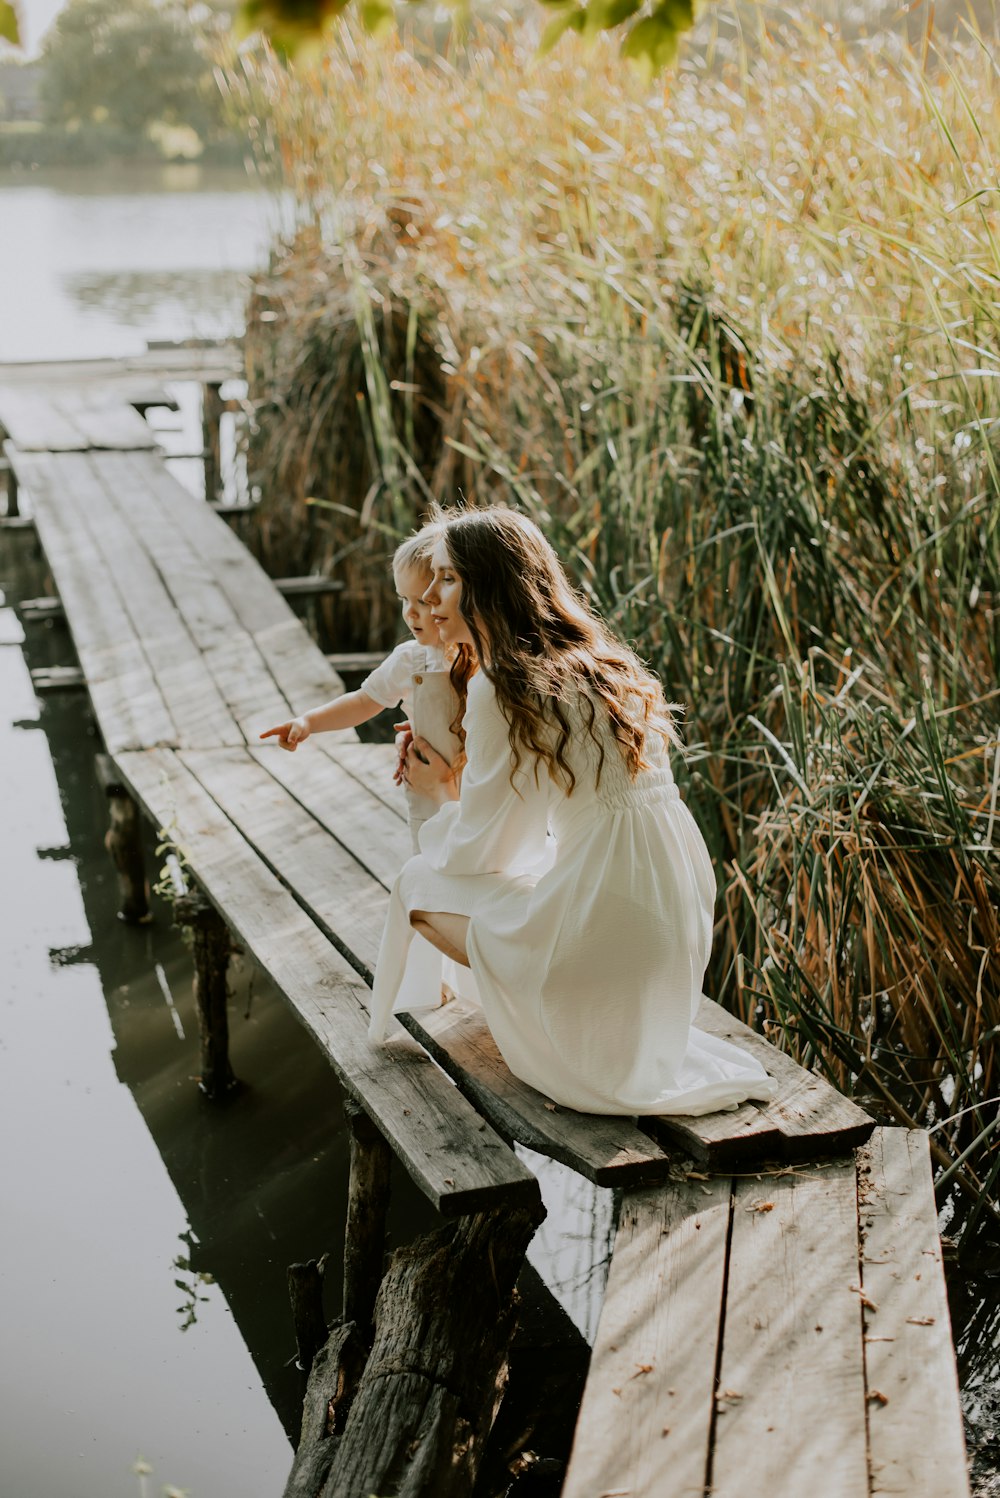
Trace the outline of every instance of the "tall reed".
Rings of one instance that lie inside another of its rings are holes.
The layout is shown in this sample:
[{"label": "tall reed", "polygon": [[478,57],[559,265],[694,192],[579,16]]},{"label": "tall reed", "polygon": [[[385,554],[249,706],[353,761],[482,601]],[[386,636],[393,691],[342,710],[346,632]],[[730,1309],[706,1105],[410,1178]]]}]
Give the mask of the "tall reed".
[{"label": "tall reed", "polygon": [[291,75],[266,55],[244,57],[226,75],[233,99],[257,118],[300,203],[301,231],[276,254],[251,306],[248,353],[255,432],[250,455],[263,491],[260,538],[288,565],[336,564],[349,578],[356,644],[389,642],[384,557],[430,496],[511,502],[539,519],[580,585],[661,674],[669,696],[687,702],[687,755],[679,770],[720,869],[720,905],[711,990],[801,1058],[900,1118],[932,1123],[939,1161],[972,1203],[970,1215],[999,1212],[996,1039],[1000,1032],[998,635],[999,183],[991,152],[1000,121],[993,55],[970,28],[951,41],[841,43],[829,26],[804,21],[768,31],[705,30],[681,67],[648,91],[608,52],[567,47],[534,69],[524,32],[479,30],[455,56],[418,59],[403,41],[375,46],[348,30],[315,72]]}]

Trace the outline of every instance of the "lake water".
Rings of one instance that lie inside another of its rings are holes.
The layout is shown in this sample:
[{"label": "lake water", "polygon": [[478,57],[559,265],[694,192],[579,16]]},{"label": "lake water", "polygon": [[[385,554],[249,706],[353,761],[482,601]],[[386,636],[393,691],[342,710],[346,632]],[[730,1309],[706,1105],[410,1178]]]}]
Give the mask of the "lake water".
[{"label": "lake water", "polygon": [[241,331],[247,274],[265,264],[269,242],[287,219],[287,208],[276,196],[254,188],[247,175],[236,172],[205,172],[194,164],[162,167],[0,175],[0,362],[124,355],[141,351],[147,340],[223,337]]}]

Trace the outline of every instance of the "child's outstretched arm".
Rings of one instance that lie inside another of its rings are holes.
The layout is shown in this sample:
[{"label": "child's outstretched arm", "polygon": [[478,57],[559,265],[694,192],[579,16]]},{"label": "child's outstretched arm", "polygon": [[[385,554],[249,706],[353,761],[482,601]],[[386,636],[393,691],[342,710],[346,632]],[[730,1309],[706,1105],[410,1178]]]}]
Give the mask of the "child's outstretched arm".
[{"label": "child's outstretched arm", "polygon": [[262,739],[275,736],[281,748],[293,751],[314,733],[352,728],[368,721],[384,710],[384,706],[359,689],[341,696],[302,715],[265,730],[258,736]]}]

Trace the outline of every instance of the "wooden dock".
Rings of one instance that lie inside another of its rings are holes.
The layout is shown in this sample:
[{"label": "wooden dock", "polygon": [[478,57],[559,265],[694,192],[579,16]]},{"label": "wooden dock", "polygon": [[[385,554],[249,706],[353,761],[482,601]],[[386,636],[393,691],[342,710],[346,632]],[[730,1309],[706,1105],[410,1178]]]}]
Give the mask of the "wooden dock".
[{"label": "wooden dock", "polygon": [[[336,694],[341,681],[276,588],[213,509],[175,483],[122,382],[60,383],[0,388],[5,453],[49,564],[108,755],[104,770],[125,915],[139,921],[147,915],[135,811],[138,806],[180,854],[178,908],[196,929],[205,1090],[224,1093],[233,1081],[226,1052],[225,963],[232,936],[264,967],[322,1050],[353,1106],[352,1207],[344,1302],[361,1344],[336,1331],[317,1371],[342,1393],[318,1403],[288,1492],[334,1495],[469,1493],[499,1399],[512,1282],[540,1209],[537,1181],[510,1146],[518,1141],[623,1194],[607,1294],[564,1488],[565,1498],[699,1498],[706,1494],[773,1498],[967,1498],[969,1489],[926,1135],[875,1127],[860,1109],[706,999],[698,1022],[758,1054],[781,1085],[776,1101],[702,1119],[596,1119],[556,1107],[508,1073],[478,1009],[457,1003],[395,1026],[386,1047],[368,1043],[366,998],[391,884],[410,847],[402,807],[388,779],[392,750],[360,744],[353,734],[320,737],[295,756],[258,744],[259,729]],[[476,1285],[489,1261],[499,1302],[483,1289],[482,1315],[494,1331],[482,1378],[458,1358],[443,1307],[424,1331],[441,1359],[415,1395],[397,1297],[425,1295],[419,1269],[395,1266],[380,1289],[388,1150],[393,1151],[447,1220],[455,1284]],[[472,1407],[438,1399],[445,1366],[478,1390]]]}]

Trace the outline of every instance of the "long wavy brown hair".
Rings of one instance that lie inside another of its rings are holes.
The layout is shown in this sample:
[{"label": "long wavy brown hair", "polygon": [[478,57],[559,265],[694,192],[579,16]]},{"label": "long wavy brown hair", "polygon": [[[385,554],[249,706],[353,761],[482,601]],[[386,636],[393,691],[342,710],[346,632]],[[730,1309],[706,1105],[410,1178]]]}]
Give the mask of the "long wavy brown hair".
[{"label": "long wavy brown hair", "polygon": [[438,511],[434,517],[445,521],[444,542],[462,584],[461,609],[474,640],[481,669],[494,686],[500,707],[508,719],[515,770],[527,753],[544,764],[569,795],[577,782],[565,754],[572,730],[563,705],[576,693],[588,719],[586,726],[599,751],[597,781],[599,785],[606,753],[596,729],[599,713],[604,714],[632,779],[649,764],[644,751],[649,734],[670,746],[679,739],[659,681],[572,589],[556,553],[537,526],[524,515],[501,506],[457,512]]}]

